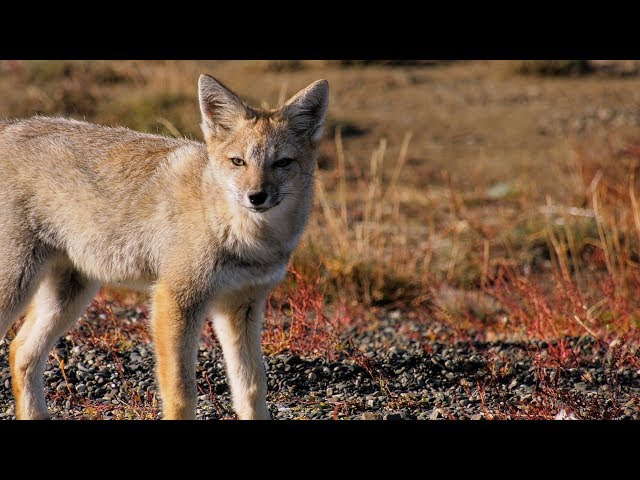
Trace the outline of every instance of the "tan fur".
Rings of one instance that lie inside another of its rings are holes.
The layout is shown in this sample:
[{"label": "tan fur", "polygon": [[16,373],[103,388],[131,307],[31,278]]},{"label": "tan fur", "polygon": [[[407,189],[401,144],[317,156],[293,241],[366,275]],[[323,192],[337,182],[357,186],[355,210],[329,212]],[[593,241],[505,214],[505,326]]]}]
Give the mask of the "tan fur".
[{"label": "tan fur", "polygon": [[[197,318],[189,317],[181,308],[178,301],[170,288],[161,284],[156,286],[153,301],[154,318],[153,329],[153,337],[156,348],[156,359],[158,370],[158,381],[162,394],[164,419],[195,419],[196,398],[191,394],[196,388],[195,363],[196,341],[201,327],[202,313]],[[189,325],[189,321],[195,321],[195,325]],[[181,359],[177,363],[174,359]]]},{"label": "tan fur", "polygon": [[198,85],[205,143],[184,139],[176,139],[58,118],[35,117],[22,120],[0,121],[0,337],[34,298],[26,321],[12,345],[10,354],[17,418],[47,417],[42,380],[46,357],[56,338],[72,325],[100,283],[152,289],[152,327],[157,353],[157,374],[165,418],[194,418],[196,402],[195,369],[197,342],[205,316],[211,315],[223,348],[236,411],[240,418],[268,418],[266,383],[260,352],[260,334],[265,298],[272,287],[284,278],[287,263],[304,229],[311,206],[316,148],[321,136],[328,100],[328,84],[319,80],[297,94],[281,108],[268,111],[251,108],[215,79],[202,75]]},{"label": "tan fur", "polygon": [[[17,418],[23,418],[25,415],[22,406],[23,397],[22,396],[24,380],[24,373],[21,369],[17,367],[16,359],[16,355],[19,348],[24,342],[24,337],[17,336],[11,343],[9,351],[9,358],[12,380],[11,384],[15,402],[15,413]],[[22,329],[28,330],[35,319],[34,305],[30,305],[25,313],[25,319],[21,328]]]}]

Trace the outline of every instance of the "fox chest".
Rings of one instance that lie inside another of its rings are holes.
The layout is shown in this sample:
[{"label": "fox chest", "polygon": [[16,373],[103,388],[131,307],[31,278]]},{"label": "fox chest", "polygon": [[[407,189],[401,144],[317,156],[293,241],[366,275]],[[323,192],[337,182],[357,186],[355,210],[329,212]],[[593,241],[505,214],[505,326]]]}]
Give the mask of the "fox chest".
[{"label": "fox chest", "polygon": [[214,292],[225,294],[250,289],[269,289],[283,281],[286,275],[287,267],[287,262],[280,261],[271,263],[252,263],[237,260],[224,262],[214,274],[212,280]]}]

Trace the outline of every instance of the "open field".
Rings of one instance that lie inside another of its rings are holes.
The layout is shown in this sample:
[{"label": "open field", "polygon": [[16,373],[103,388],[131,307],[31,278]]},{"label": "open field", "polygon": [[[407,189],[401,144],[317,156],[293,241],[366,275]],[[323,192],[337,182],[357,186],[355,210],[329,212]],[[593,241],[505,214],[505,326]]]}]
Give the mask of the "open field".
[{"label": "open field", "polygon": [[[200,138],[196,83],[199,73],[211,73],[252,102],[272,106],[317,78],[327,78],[332,86],[329,125],[321,151],[314,214],[290,268],[288,279],[270,298],[263,340],[269,379],[269,403],[276,418],[547,418],[640,418],[640,79],[636,63],[541,63],[498,61],[419,62],[407,64],[372,62],[285,61],[1,62],[0,67],[0,118],[35,114],[62,115],[152,132]],[[62,338],[52,354],[45,378],[53,418],[156,418],[159,413],[143,295],[103,289],[77,327]],[[221,353],[209,326],[202,337],[198,369],[200,418],[233,418]],[[13,417],[7,349],[15,329],[0,344],[0,418]]]}]

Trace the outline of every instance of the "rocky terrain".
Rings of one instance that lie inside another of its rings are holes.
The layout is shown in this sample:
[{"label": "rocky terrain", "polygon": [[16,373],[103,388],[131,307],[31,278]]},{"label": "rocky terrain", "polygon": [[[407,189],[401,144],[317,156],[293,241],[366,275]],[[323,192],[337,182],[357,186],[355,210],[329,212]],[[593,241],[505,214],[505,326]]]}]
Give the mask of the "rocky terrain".
[{"label": "rocky terrain", "polygon": [[[567,338],[556,344],[543,342],[427,341],[423,339],[440,337],[447,326],[408,319],[398,311],[391,311],[381,318],[375,328],[351,334],[352,348],[332,360],[321,357],[282,353],[264,357],[269,383],[269,403],[274,419],[347,419],[398,420],[556,418],[599,418],[640,419],[640,370],[620,367],[622,353],[639,359],[638,351],[623,352],[588,337]],[[153,347],[146,333],[144,309],[110,307],[118,319],[117,325],[104,325],[106,316],[94,303],[78,326],[58,342],[50,358],[44,379],[52,417],[56,419],[160,418],[160,411],[153,371]],[[198,419],[234,419],[220,348],[215,341],[202,340],[197,369],[199,394]],[[0,343],[0,419],[14,419],[14,405],[10,388],[7,340]]]}]

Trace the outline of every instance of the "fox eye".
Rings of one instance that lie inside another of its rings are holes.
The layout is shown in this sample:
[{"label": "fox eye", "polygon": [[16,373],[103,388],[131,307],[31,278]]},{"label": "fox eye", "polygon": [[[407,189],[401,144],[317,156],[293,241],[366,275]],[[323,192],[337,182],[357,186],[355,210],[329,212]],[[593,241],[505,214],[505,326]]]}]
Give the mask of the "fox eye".
[{"label": "fox eye", "polygon": [[245,165],[245,161],[243,159],[236,157],[229,158],[233,164],[237,166],[243,166]]},{"label": "fox eye", "polygon": [[277,168],[283,168],[288,166],[293,162],[293,158],[281,158],[273,163],[273,166]]}]

